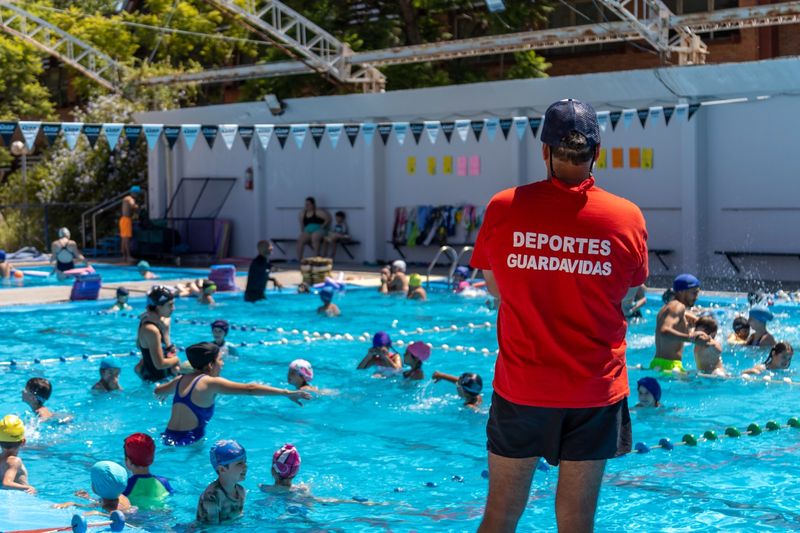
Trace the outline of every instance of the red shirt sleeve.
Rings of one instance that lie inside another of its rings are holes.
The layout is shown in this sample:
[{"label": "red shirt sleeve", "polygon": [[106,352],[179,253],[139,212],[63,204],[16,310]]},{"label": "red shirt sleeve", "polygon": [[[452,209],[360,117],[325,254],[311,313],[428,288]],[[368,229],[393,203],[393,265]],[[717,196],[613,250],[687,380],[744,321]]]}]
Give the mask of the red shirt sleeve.
[{"label": "red shirt sleeve", "polygon": [[634,272],[633,278],[631,283],[631,287],[644,284],[649,274],[649,263],[647,243],[647,238],[648,236],[644,219],[640,211],[639,216],[639,227],[637,227],[635,231],[636,245],[640,256],[639,258],[640,262],[638,270]]},{"label": "red shirt sleeve", "polygon": [[483,220],[475,243],[470,262],[470,267],[474,269],[488,270],[492,270],[490,254],[490,246],[489,242],[493,232],[494,214],[495,208],[493,210],[494,198],[489,203],[484,214]]}]

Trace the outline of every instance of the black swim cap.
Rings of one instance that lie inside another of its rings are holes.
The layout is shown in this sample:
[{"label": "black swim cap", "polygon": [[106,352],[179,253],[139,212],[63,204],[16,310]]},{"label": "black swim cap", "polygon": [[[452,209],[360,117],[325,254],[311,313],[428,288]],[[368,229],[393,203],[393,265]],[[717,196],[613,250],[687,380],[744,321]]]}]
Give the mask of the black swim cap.
[{"label": "black swim cap", "polygon": [[217,328],[221,329],[227,334],[229,331],[230,324],[225,320],[223,319],[217,319],[211,323],[211,327],[212,329]]},{"label": "black swim cap", "polygon": [[197,370],[202,370],[210,363],[215,361],[219,353],[219,347],[215,343],[207,342],[201,342],[188,347],[186,351],[187,358],[192,367]]},{"label": "black swim cap", "polygon": [[147,294],[147,306],[158,306],[166,304],[174,299],[174,293],[169,287],[162,285],[154,285]]},{"label": "black swim cap", "polygon": [[477,395],[481,393],[483,384],[482,379],[477,373],[462,373],[458,380],[458,385],[466,392],[470,394]]}]

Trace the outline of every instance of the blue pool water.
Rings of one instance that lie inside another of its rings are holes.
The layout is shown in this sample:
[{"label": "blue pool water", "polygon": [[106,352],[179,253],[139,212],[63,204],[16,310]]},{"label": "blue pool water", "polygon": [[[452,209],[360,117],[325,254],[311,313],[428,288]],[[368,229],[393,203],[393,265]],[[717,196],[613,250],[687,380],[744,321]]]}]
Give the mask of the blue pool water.
[{"label": "blue pool water", "polygon": [[[496,346],[495,328],[469,327],[495,321],[483,300],[435,292],[427,304],[383,296],[372,290],[351,291],[338,300],[344,316],[336,319],[316,318],[316,296],[277,294],[253,306],[224,295],[214,309],[186,299],[178,301],[172,338],[180,346],[211,338],[207,323],[224,315],[230,322],[270,331],[232,331],[229,340],[247,343],[239,358],[228,358],[223,374],[231,379],[283,386],[289,361],[301,357],[314,362],[317,385],[332,392],[300,407],[283,398],[221,397],[205,443],[177,450],[159,445],[153,472],[169,478],[177,490],[168,512],[143,514],[130,521],[153,530],[179,529],[193,520],[198,495],[214,478],[208,459],[209,444],[219,438],[237,438],[248,450],[246,515],[235,525],[216,529],[375,531],[475,531],[481,517],[486,491],[485,427]],[[33,483],[46,501],[70,501],[75,490],[89,488],[88,467],[97,460],[122,460],[122,440],[131,432],[144,431],[157,438],[168,422],[170,403],[160,403],[132,372],[137,357],[125,357],[121,381],[125,392],[97,396],[88,390],[97,378],[97,360],[24,365],[27,360],[107,352],[124,353],[134,348],[136,318],[95,314],[106,304],[90,303],[4,309],[0,314],[5,340],[0,360],[17,359],[16,367],[0,366],[0,394],[4,412],[23,413],[32,428],[22,455]],[[597,531],[751,531],[800,529],[800,484],[800,430],[786,428],[765,434],[623,457],[609,462],[597,515]],[[654,445],[664,436],[677,443],[685,433],[724,432],[724,428],[800,416],[800,389],[792,384],[694,379],[686,381],[663,381],[665,408],[655,411],[632,410],[634,440]],[[461,408],[453,386],[443,383],[403,383],[398,379],[372,379],[368,373],[354,370],[368,346],[357,337],[384,328],[397,340],[426,340],[435,346],[425,371],[428,378],[435,369],[454,374],[472,370],[484,376],[486,403],[480,414]],[[339,501],[311,503],[261,494],[257,484],[270,482],[271,453],[287,441],[296,445],[303,457],[297,481],[308,485],[315,496]],[[554,503],[557,469],[536,473],[530,500],[519,531],[555,531]],[[75,415],[73,423],[61,426],[36,425],[19,396],[26,379],[42,375],[55,383],[50,408]],[[643,321],[631,325],[629,332],[629,364],[647,364],[651,358],[657,298],[649,300]],[[776,320],[770,325],[776,336],[800,345],[800,307],[775,306]],[[725,347],[724,362],[736,372],[763,360],[764,352]],[[700,305],[715,305],[725,337],[735,312],[746,305],[742,299],[701,299]],[[416,328],[439,329],[422,335],[408,334]],[[650,373],[631,369],[631,382]],[[352,497],[365,498],[375,506],[354,502]],[[337,339],[337,334],[350,334],[355,340]],[[687,349],[687,367],[695,366]],[[140,309],[143,300],[131,300]]]},{"label": "blue pool water", "polygon": [[[100,274],[104,283],[117,283],[143,280],[135,266],[108,265],[99,263],[92,263],[92,267]],[[52,285],[71,285],[73,281],[72,276],[60,282],[54,274],[44,277],[28,275],[20,279],[13,278],[5,280],[0,280],[0,289],[47,286]],[[160,279],[169,280],[188,278],[206,278],[209,272],[207,268],[203,269],[160,267],[155,267],[151,269]],[[35,267],[20,267],[19,270],[46,273],[52,273],[52,267],[42,266]]]}]

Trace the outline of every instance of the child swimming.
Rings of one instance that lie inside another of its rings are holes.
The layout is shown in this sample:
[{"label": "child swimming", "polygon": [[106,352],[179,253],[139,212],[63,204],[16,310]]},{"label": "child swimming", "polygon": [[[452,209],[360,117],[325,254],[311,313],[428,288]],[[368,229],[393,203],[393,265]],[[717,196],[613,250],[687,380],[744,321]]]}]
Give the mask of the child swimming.
[{"label": "child swimming", "polygon": [[22,400],[32,408],[42,422],[51,418],[55,415],[43,404],[50,398],[52,391],[52,387],[49,381],[44,378],[30,378],[22,392]]},{"label": "child swimming", "polygon": [[93,385],[92,390],[104,392],[108,392],[122,389],[119,383],[119,378],[121,371],[121,366],[116,357],[106,357],[101,361],[99,369],[100,379]]},{"label": "child swimming", "polygon": [[655,407],[660,407],[660,400],[662,396],[662,391],[659,383],[654,377],[645,377],[638,380],[637,384],[638,402],[634,407],[638,408]]},{"label": "child swimming", "polygon": [[288,383],[299,390],[317,391],[318,389],[310,384],[314,377],[314,372],[311,363],[303,359],[296,359],[289,364],[287,379]]},{"label": "child swimming", "polygon": [[366,369],[374,366],[380,369],[386,369],[390,371],[402,369],[402,362],[400,356],[393,350],[390,336],[386,332],[380,331],[373,336],[372,346],[357,367],[357,369]]},{"label": "child swimming", "polygon": [[134,433],[124,440],[125,467],[133,474],[128,478],[126,486],[122,494],[128,498],[132,505],[146,509],[163,507],[165,501],[174,491],[167,479],[151,474],[150,467],[154,461],[155,449],[155,443],[149,435],[142,433]]},{"label": "child swimming", "polygon": [[718,325],[715,319],[711,316],[700,316],[695,323],[695,331],[705,333],[710,338],[708,342],[694,345],[694,357],[697,370],[702,373],[722,376],[726,375],[721,356],[722,350],[721,344],[715,339],[718,329]]},{"label": "child swimming", "polygon": [[304,390],[291,391],[254,383],[238,383],[220,377],[224,362],[218,346],[214,343],[202,342],[186,348],[186,355],[194,371],[186,375],[180,376],[165,384],[158,385],[155,389],[155,393],[160,396],[174,392],[171,416],[166,429],[162,435],[164,443],[168,445],[181,446],[193,444],[204,437],[206,426],[213,416],[215,399],[218,394],[269,396],[279,395],[285,396],[299,405],[301,399],[311,399],[310,393]]},{"label": "child swimming", "polygon": [[141,277],[146,280],[158,279],[157,275],[151,271],[151,267],[148,261],[142,260],[137,264],[137,269]]},{"label": "child swimming", "polygon": [[123,287],[118,287],[116,290],[116,300],[114,304],[107,312],[112,313],[123,311],[129,311],[134,308],[128,304],[129,292],[127,288]]},{"label": "child swimming", "polygon": [[317,310],[317,313],[330,317],[338,317],[341,313],[339,308],[333,301],[335,293],[333,288],[329,286],[325,286],[320,289],[319,294],[322,304]]},{"label": "child swimming", "polygon": [[732,326],[733,332],[728,336],[727,341],[729,344],[740,345],[744,345],[746,344],[750,334],[750,326],[748,320],[743,316],[738,316],[734,318]]},{"label": "child swimming", "polygon": [[218,478],[208,485],[200,497],[198,503],[196,515],[196,521],[207,524],[217,524],[235,519],[242,515],[247,491],[238,482],[246,479],[247,467],[246,451],[236,440],[222,440],[216,442],[210,451],[210,462]]},{"label": "child swimming", "polygon": [[482,403],[482,378],[478,374],[466,372],[462,374],[458,377],[437,371],[431,376],[435,383],[444,380],[456,384],[457,392],[460,397],[465,400],[464,406],[477,411],[480,407]]},{"label": "child swimming", "polygon": [[280,448],[274,452],[273,456],[271,473],[274,481],[273,485],[261,484],[258,487],[265,492],[280,492],[292,490],[292,486],[293,480],[299,471],[301,460],[300,454],[292,444],[285,444]]},{"label": "child swimming", "polygon": [[767,323],[774,319],[774,314],[765,305],[756,305],[749,310],[748,323],[752,331],[751,335],[747,339],[746,345],[756,347],[764,347],[768,348],[776,344],[775,338],[767,329]]},{"label": "child swimming", "polygon": [[28,483],[28,471],[19,456],[20,448],[25,445],[25,429],[22,420],[15,415],[7,415],[0,420],[0,467],[0,480],[2,480],[2,489],[20,490],[33,495],[37,490]]},{"label": "child swimming", "polygon": [[219,319],[211,323],[211,329],[214,343],[220,347],[220,352],[223,357],[230,355],[235,357],[238,356],[238,351],[231,343],[226,340],[226,337],[229,331],[230,327],[229,323],[225,320]]},{"label": "child swimming", "polygon": [[404,364],[408,365],[412,368],[403,372],[403,378],[414,380],[420,380],[424,378],[424,373],[422,369],[422,364],[430,358],[431,352],[431,348],[428,344],[418,341],[409,344],[406,349],[404,355]]},{"label": "child swimming", "polygon": [[755,366],[742,372],[743,376],[763,374],[768,371],[784,370],[788,369],[791,363],[793,355],[793,348],[787,341],[782,341],[775,344],[771,349],[764,363],[755,365]]},{"label": "child swimming", "polygon": [[419,274],[414,273],[409,276],[407,298],[412,300],[425,301],[427,300],[427,294],[425,290],[422,286],[421,277]]},{"label": "child swimming", "polygon": [[91,504],[81,504],[74,502],[69,502],[55,505],[56,508],[79,507],[101,508],[106,512],[118,511],[127,512],[132,510],[131,504],[127,497],[122,494],[126,486],[127,480],[127,473],[124,467],[111,461],[101,461],[94,464],[90,469],[91,489],[100,499],[95,501],[86,490],[75,492],[76,496],[89,500]]}]

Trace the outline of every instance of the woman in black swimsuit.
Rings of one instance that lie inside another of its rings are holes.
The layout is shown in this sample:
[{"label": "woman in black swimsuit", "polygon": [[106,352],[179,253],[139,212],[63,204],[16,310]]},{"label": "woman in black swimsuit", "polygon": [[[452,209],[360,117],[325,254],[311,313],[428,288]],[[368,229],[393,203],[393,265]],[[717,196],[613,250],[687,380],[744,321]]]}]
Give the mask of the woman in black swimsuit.
[{"label": "woman in black swimsuit", "polygon": [[331,220],[329,213],[323,209],[317,209],[315,200],[312,196],[305,199],[305,208],[299,213],[299,220],[301,232],[297,240],[297,254],[298,260],[302,260],[304,248],[307,243],[311,245],[315,255],[319,257],[322,240],[326,233]]},{"label": "woman in black swimsuit", "polygon": [[174,293],[167,287],[158,285],[151,288],[147,296],[147,310],[140,321],[137,336],[137,346],[142,354],[142,360],[136,365],[135,370],[142,380],[152,382],[160,381],[178,373],[180,361],[176,355],[177,351],[176,347],[170,343],[169,330],[169,319],[174,309]]}]

